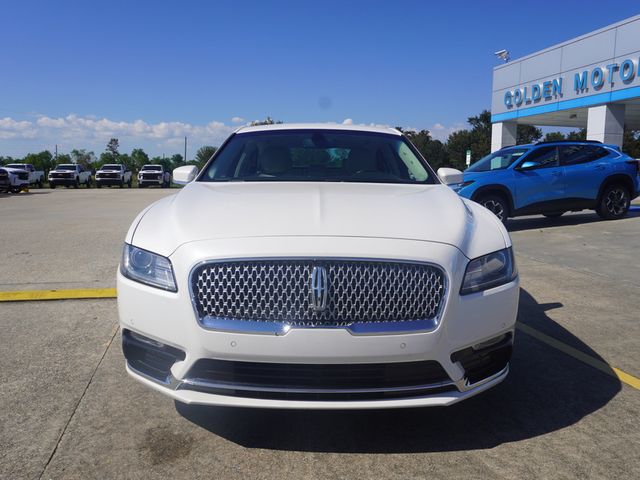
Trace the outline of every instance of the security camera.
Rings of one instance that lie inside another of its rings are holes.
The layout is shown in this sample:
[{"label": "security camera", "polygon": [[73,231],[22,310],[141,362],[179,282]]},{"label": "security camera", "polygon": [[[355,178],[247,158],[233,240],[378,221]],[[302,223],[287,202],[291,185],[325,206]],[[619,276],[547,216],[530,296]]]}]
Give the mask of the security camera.
[{"label": "security camera", "polygon": [[509,53],[508,50],[504,49],[502,50],[501,50],[494,52],[494,55],[501,59],[505,61],[505,63],[509,61],[510,59]]}]

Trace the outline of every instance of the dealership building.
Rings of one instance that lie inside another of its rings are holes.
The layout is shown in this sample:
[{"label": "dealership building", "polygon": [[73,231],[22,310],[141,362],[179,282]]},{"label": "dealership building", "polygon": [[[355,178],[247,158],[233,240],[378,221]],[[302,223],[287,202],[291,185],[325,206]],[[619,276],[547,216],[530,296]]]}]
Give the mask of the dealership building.
[{"label": "dealership building", "polygon": [[637,131],[640,127],[640,14],[601,29],[496,67],[493,73],[492,104],[492,151],[516,144],[517,125],[587,128],[587,139],[622,146],[624,126]]}]

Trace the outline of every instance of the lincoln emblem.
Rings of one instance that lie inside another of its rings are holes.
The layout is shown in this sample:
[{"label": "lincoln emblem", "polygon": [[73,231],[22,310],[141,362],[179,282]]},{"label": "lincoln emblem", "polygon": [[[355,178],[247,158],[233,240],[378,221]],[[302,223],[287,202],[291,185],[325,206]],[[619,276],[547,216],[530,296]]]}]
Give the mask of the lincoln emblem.
[{"label": "lincoln emblem", "polygon": [[327,272],[325,268],[321,266],[315,266],[312,271],[311,278],[310,307],[317,312],[321,312],[325,310],[327,305],[328,289],[329,289]]}]

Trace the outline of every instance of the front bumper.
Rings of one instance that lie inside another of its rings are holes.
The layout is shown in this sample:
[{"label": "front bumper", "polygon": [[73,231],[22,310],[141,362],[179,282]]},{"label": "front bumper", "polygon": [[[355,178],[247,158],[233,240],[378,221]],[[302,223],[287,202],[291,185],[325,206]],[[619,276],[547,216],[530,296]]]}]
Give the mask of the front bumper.
[{"label": "front bumper", "polygon": [[[145,370],[133,355],[127,354],[127,371],[138,380],[182,402],[195,404],[277,408],[357,409],[449,405],[484,391],[502,381],[507,375],[518,302],[518,280],[486,291],[461,297],[458,293],[467,259],[456,249],[446,245],[421,242],[377,239],[322,239],[322,252],[327,256],[382,258],[386,251],[403,252],[407,259],[436,263],[444,268],[449,278],[450,286],[440,322],[435,329],[394,334],[355,335],[343,328],[293,328],[281,336],[206,329],[198,323],[189,294],[188,276],[193,266],[207,257],[206,252],[216,251],[221,258],[248,257],[250,252],[260,251],[262,257],[283,257],[283,240],[262,238],[207,241],[180,248],[171,256],[179,289],[177,293],[166,292],[131,281],[118,273],[118,305],[123,338],[133,332],[180,353],[166,364],[165,369]],[[308,392],[296,392],[298,385],[285,385],[284,392],[273,392],[273,385],[250,385],[251,394],[246,394],[246,386],[227,380],[226,386],[193,373],[198,361],[204,359],[237,363],[240,368],[249,363],[266,367],[289,364],[295,367],[325,365],[328,372],[336,367],[347,369],[369,364],[407,364],[417,362],[430,362],[440,366],[444,376],[428,376],[423,383],[412,380],[406,385],[395,385],[377,392],[348,392],[338,389],[337,395],[328,395],[331,385],[323,385]],[[489,368],[472,370],[474,361],[468,354],[471,347],[483,344],[493,347],[493,339],[506,339],[502,354],[489,359]],[[308,238],[286,243],[287,255],[298,256],[317,254],[318,246]]]},{"label": "front bumper", "polygon": [[103,185],[120,185],[124,183],[124,180],[121,178],[102,178],[96,177],[95,182],[96,180],[96,184]]},{"label": "front bumper", "polygon": [[157,186],[163,185],[164,181],[160,178],[161,179],[138,179],[138,183],[141,185],[148,186],[159,185]]},{"label": "front bumper", "polygon": [[72,186],[76,184],[76,179],[74,178],[49,178],[48,181],[50,185],[61,186]]}]

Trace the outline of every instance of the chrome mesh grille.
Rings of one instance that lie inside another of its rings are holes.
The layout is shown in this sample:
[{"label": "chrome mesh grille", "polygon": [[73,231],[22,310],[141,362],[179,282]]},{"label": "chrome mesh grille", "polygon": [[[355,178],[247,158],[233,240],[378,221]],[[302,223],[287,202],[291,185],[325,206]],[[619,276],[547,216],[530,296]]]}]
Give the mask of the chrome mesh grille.
[{"label": "chrome mesh grille", "polygon": [[[302,326],[345,326],[355,322],[385,322],[433,319],[443,306],[445,290],[445,276],[442,270],[434,265],[377,261],[294,259],[288,260],[267,260],[235,261],[205,264],[194,270],[191,281],[195,305],[201,318],[205,316],[237,320],[276,321]],[[312,309],[311,275],[315,266],[321,266],[326,269],[328,281],[328,293],[326,307],[322,312]]]}]

